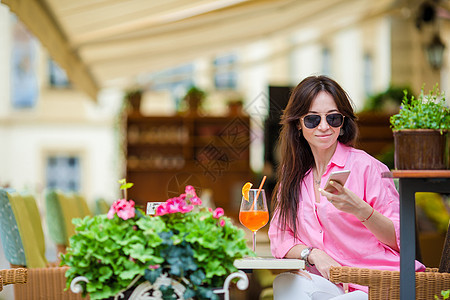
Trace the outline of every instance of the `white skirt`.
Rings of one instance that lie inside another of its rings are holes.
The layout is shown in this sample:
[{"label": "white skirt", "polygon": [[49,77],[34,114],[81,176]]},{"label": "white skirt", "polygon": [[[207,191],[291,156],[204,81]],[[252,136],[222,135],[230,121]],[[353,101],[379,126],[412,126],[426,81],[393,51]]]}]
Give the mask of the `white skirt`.
[{"label": "white skirt", "polygon": [[318,275],[313,274],[306,271],[301,271],[300,274],[305,272],[305,275],[301,275],[289,272],[279,274],[273,281],[274,300],[327,300],[331,299],[336,300],[367,300],[369,295],[362,291],[354,291],[346,294],[343,288]]}]

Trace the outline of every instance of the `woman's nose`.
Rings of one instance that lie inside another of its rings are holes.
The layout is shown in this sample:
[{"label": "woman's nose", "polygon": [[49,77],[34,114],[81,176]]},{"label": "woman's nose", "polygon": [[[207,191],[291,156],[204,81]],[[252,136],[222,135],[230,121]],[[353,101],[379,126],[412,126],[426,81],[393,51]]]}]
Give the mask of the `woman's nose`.
[{"label": "woman's nose", "polygon": [[319,130],[327,130],[329,128],[329,124],[327,123],[326,118],[325,116],[322,116],[319,124],[318,127]]}]

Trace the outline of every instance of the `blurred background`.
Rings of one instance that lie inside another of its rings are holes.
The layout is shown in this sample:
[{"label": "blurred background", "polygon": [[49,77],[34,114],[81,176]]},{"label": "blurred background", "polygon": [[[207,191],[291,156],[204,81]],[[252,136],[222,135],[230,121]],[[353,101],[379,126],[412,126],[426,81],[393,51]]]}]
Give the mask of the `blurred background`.
[{"label": "blurred background", "polygon": [[[163,201],[180,193],[186,184],[193,184],[206,202],[224,207],[227,215],[235,218],[239,209],[241,187],[247,180],[258,186],[262,176],[268,176],[265,186],[269,197],[276,179],[278,123],[291,89],[307,76],[325,74],[339,82],[352,99],[359,118],[360,132],[358,147],[379,158],[393,169],[393,140],[388,117],[397,112],[405,89],[417,95],[423,85],[430,90],[437,82],[442,91],[450,90],[450,0],[232,0],[210,1],[161,0],[155,1],[97,0],[60,1],[54,0],[0,0],[0,165],[0,186],[33,193],[45,218],[44,192],[47,188],[82,194],[93,211],[99,198],[111,203],[120,196],[118,180],[125,177],[136,185],[130,191],[130,198],[143,207],[149,201]],[[438,232],[431,220],[430,231]]]}]

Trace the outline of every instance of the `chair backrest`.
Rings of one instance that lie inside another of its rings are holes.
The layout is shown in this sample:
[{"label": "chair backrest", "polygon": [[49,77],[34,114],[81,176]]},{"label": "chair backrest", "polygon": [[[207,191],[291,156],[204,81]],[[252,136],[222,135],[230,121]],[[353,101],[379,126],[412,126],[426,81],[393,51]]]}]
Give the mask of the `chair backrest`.
[{"label": "chair backrest", "polygon": [[46,203],[46,219],[49,236],[52,241],[56,244],[61,245],[67,245],[66,223],[65,224],[61,206],[60,201],[58,197],[58,192],[55,190],[48,190],[45,197]]},{"label": "chair backrest", "polygon": [[36,246],[41,254],[45,256],[46,247],[45,243],[45,239],[41,219],[41,215],[34,196],[30,194],[20,194],[26,206],[30,220],[33,225],[33,231],[37,242]]},{"label": "chair backrest", "polygon": [[47,224],[50,238],[58,245],[63,245],[67,246],[69,243],[69,238],[75,234],[75,227],[72,223],[72,219],[77,218],[82,218],[91,214],[84,197],[73,193],[65,193],[55,190],[48,190],[46,196]]},{"label": "chair backrest", "polygon": [[91,216],[92,216],[92,214],[91,210],[90,210],[86,200],[85,197],[79,194],[74,194],[73,197],[75,197],[78,208],[80,215],[80,217]]},{"label": "chair backrest", "polygon": [[106,201],[104,198],[97,198],[95,202],[95,214],[97,215],[104,214],[108,213],[110,206]]},{"label": "chair backrest", "polygon": [[[47,266],[47,261],[45,257],[45,241],[43,237],[42,227],[39,213],[34,198],[29,195],[25,201],[19,193],[5,190],[0,190],[0,196],[1,200],[0,209],[2,216],[1,236],[5,254],[6,257],[11,264],[26,266],[30,268],[42,268]],[[9,247],[16,252],[11,254]],[[2,219],[9,219],[4,223]],[[7,227],[8,223],[12,227]]]},{"label": "chair backrest", "polygon": [[2,244],[6,258],[10,264],[26,266],[26,261],[24,249],[18,226],[8,197],[7,190],[0,188],[0,237],[2,241]]},{"label": "chair backrest", "polygon": [[448,228],[444,244],[440,262],[439,271],[439,272],[446,273],[450,273],[450,221],[448,227]]}]

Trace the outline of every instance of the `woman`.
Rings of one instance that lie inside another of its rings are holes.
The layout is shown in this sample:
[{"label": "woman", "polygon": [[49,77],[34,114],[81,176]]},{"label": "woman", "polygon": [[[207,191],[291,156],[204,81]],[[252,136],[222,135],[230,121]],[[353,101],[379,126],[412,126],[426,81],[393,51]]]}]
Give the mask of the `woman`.
[{"label": "woman", "polygon": [[[273,199],[275,205],[274,216],[270,224],[269,235],[273,257],[281,258],[300,258],[306,260],[308,272],[301,272],[297,275],[286,273],[279,275],[274,282],[274,299],[367,299],[367,287],[349,284],[350,293],[346,294],[341,285],[335,285],[329,281],[329,269],[333,266],[347,266],[388,270],[399,270],[399,196],[392,179],[382,179],[381,173],[389,170],[386,166],[363,151],[352,148],[357,136],[356,118],[348,94],[333,80],[324,76],[312,76],[303,80],[293,91],[283,115],[281,123],[280,146],[282,156],[278,172],[278,180]],[[336,190],[332,193],[323,190],[326,180],[333,171],[351,170],[344,187],[337,182],[330,182]],[[416,270],[423,270],[424,266],[416,261]]]}]

